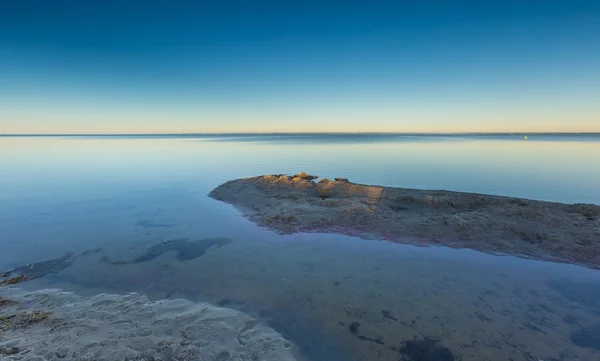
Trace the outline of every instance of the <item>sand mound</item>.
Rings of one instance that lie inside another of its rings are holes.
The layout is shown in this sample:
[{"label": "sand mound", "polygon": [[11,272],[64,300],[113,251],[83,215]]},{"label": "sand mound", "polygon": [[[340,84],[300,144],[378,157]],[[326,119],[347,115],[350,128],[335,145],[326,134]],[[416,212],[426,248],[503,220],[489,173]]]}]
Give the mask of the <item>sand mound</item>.
[{"label": "sand mound", "polygon": [[283,234],[299,232],[330,232],[374,239],[384,239],[396,242],[442,245],[455,248],[469,248],[492,253],[500,253],[531,258],[580,264],[600,269],[600,207],[592,204],[566,204],[488,195],[437,190],[420,190],[364,185],[353,183],[344,178],[338,178],[334,181],[324,179],[315,183],[317,177],[301,173],[295,176],[270,175],[234,180],[223,184],[211,191],[209,196],[231,204],[241,210],[246,217],[257,224]]},{"label": "sand mound", "polygon": [[292,345],[276,332],[248,316],[238,311],[185,300],[150,301],[144,296],[135,293],[124,295],[101,294],[93,297],[84,297],[54,289],[29,292],[11,288],[0,290],[0,296],[13,300],[0,308],[0,360],[96,360],[213,360],[217,361],[234,360],[294,360],[291,350]]}]

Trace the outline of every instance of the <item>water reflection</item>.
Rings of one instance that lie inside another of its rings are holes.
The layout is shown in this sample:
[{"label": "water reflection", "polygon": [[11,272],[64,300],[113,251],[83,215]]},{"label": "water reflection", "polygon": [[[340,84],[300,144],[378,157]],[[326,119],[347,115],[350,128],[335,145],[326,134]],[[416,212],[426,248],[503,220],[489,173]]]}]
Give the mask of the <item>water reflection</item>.
[{"label": "water reflection", "polygon": [[[224,305],[257,315],[300,345],[303,352],[312,360],[398,360],[403,353],[408,360],[444,360],[447,354],[459,360],[591,360],[598,356],[597,328],[600,323],[599,306],[600,278],[596,272],[578,267],[492,256],[472,251],[459,251],[440,248],[420,248],[332,235],[305,235],[279,236],[257,229],[253,235],[236,239],[226,247],[209,249],[201,256],[182,261],[176,252],[166,252],[146,262],[114,265],[102,261],[102,257],[93,253],[59,274],[39,281],[68,288],[125,292],[133,290],[148,294],[155,298],[173,298],[182,297]],[[103,250],[112,257],[125,254],[143,256],[149,247],[141,245],[132,249],[119,248]]]},{"label": "water reflection", "polygon": [[[229,206],[205,197],[212,188],[227,180],[256,174],[307,171],[326,177],[344,176],[359,183],[409,187],[448,189],[560,201],[600,203],[600,147],[593,141],[558,141],[519,142],[503,139],[490,141],[474,138],[452,141],[294,143],[278,144],[267,142],[207,142],[200,139],[99,139],[17,138],[0,140],[0,230],[0,267],[4,270],[63,256],[67,251],[80,255],[71,266],[58,273],[23,284],[28,288],[55,286],[84,293],[140,291],[156,299],[186,297],[254,313],[295,341],[310,360],[443,360],[449,357],[462,360],[591,360],[600,358],[600,275],[584,268],[438,248],[421,248],[333,235],[298,234],[283,237],[253,226]],[[198,240],[227,238],[232,242],[199,245]],[[106,262],[105,254],[110,260],[144,260],[140,262]]]},{"label": "water reflection", "polygon": [[322,177],[334,178],[342,176],[359,183],[414,188],[441,189],[496,194],[553,201],[600,203],[600,186],[596,180],[600,178],[600,136],[582,141],[563,140],[559,137],[553,140],[530,142],[503,139],[459,138],[449,141],[429,137],[415,141],[391,141],[383,137],[367,142],[340,142],[329,136],[329,142],[246,142],[242,141],[210,142],[202,139],[174,138],[143,139],[121,137],[105,139],[67,138],[0,138],[0,188],[8,191],[0,193],[0,200],[15,201],[36,197],[56,200],[64,198],[87,199],[93,196],[166,187],[200,187],[206,192],[226,180],[269,173],[295,173],[304,170]]}]

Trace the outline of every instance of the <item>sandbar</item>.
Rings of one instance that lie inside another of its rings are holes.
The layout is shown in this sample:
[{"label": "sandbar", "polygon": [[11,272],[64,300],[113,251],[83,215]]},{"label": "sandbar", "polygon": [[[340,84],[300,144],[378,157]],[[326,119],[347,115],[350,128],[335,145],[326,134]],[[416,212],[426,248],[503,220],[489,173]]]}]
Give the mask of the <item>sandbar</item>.
[{"label": "sandbar", "polygon": [[423,190],[356,184],[344,178],[324,179],[317,181],[318,177],[303,173],[295,175],[266,175],[229,181],[211,191],[208,196],[234,206],[250,221],[281,234],[289,234],[301,232],[336,233],[370,239],[379,239],[421,245],[436,245],[454,248],[468,248],[488,253],[510,255],[525,258],[576,264],[600,269],[600,207],[593,204],[569,204],[500,196],[440,190]]}]

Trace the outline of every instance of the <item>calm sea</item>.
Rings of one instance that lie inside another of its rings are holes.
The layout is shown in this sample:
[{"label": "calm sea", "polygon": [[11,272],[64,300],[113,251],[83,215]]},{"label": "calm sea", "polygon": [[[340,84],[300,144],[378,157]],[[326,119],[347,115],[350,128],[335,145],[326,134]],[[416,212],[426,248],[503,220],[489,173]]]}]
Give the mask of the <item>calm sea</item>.
[{"label": "calm sea", "polygon": [[[356,360],[461,361],[508,360],[521,361],[600,360],[600,272],[579,267],[483,254],[475,251],[413,246],[327,234],[276,235],[243,219],[233,207],[208,198],[206,193],[227,180],[270,173],[295,173],[303,171],[327,178],[344,177],[358,183],[400,187],[467,191],[563,202],[600,203],[600,135],[530,135],[516,135],[241,135],[0,137],[0,271],[63,256],[67,252],[81,254],[74,265],[56,274],[20,285],[29,288],[58,287],[84,294],[138,291],[156,299],[183,297],[238,309],[260,318],[294,342],[304,358],[313,361]],[[131,261],[144,254],[150,248],[160,252],[127,264],[113,264],[105,259]],[[227,243],[211,245],[201,240],[221,237],[232,240]]]}]

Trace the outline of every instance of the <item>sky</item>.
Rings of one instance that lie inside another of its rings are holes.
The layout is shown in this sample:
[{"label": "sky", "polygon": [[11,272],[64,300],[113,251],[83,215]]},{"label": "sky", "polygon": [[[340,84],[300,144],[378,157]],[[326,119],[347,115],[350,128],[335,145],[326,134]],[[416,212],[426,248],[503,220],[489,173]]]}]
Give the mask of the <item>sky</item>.
[{"label": "sky", "polygon": [[600,132],[600,1],[578,0],[448,0],[380,1],[326,0],[221,1],[0,0],[0,133],[178,133],[301,132]]}]

